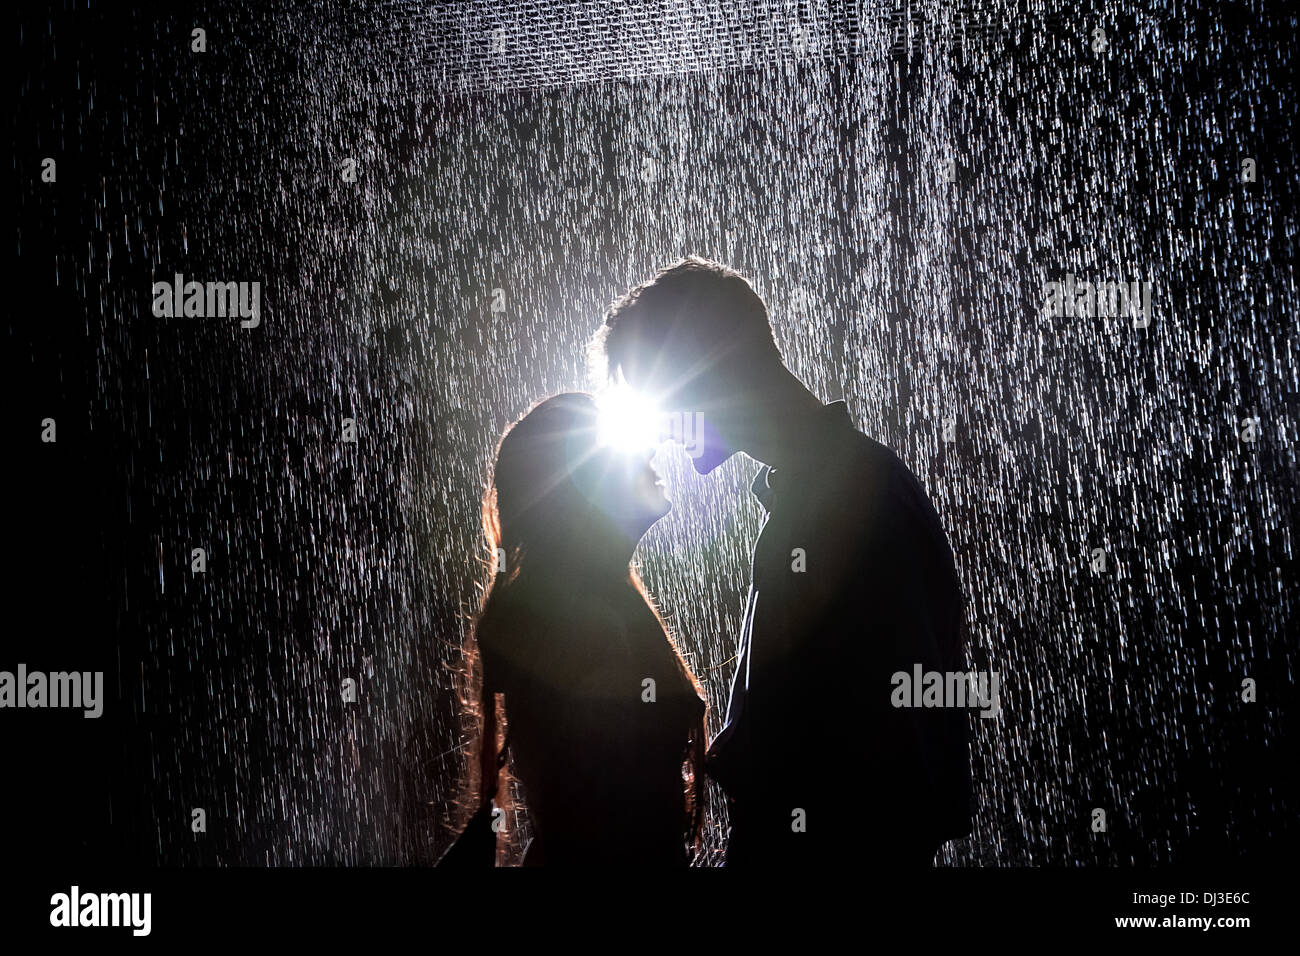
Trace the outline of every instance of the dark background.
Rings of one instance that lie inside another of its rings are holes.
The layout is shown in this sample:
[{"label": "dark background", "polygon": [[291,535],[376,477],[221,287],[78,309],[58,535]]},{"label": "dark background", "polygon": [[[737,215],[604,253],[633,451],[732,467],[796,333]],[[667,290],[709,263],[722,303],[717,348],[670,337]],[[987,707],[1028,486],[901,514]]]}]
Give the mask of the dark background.
[{"label": "dark background", "polygon": [[[481,46],[485,29],[409,4],[325,8],[24,8],[12,29],[16,240],[6,338],[15,516],[2,669],[105,671],[106,713],[4,711],[7,829],[33,859],[194,865],[429,863],[447,845],[459,761],[450,674],[481,573],[477,504],[495,435],[535,397],[582,384],[581,348],[607,300],[683,251],[726,259],[756,278],[790,365],[827,399],[845,397],[863,429],[896,448],[931,491],[954,544],[971,607],[972,665],[1003,674],[1005,718],[975,722],[976,833],[943,854],[949,864],[1195,864],[1282,859],[1294,838],[1295,540],[1297,404],[1293,15],[1264,4],[1191,4],[1102,18],[1114,47],[1101,63],[1090,48],[1090,12],[1023,7],[1021,25],[954,53],[878,42],[858,57],[762,46],[752,67],[662,59],[656,74],[566,86],[584,43],[604,52],[638,40],[582,7],[570,18],[525,3],[509,23],[511,58],[493,73],[440,52]],[[743,497],[753,466],[736,461],[712,484],[695,480],[680,456],[665,465],[679,507],[642,549],[646,575],[707,682],[717,730],[758,511]],[[1040,281],[1066,273],[1149,277],[1158,286],[1156,319],[1147,334],[1038,316]],[[263,281],[263,325],[153,319],[149,284],[178,272],[197,279]],[[868,844],[877,821],[856,819],[846,794],[846,853]],[[1262,418],[1258,445],[1237,440],[1240,418]],[[944,191],[937,162],[955,153],[959,182]],[[350,675],[362,687],[359,704],[345,708],[337,688]],[[527,87],[537,61],[556,64],[547,89]],[[1090,548],[1107,547],[1113,574],[1091,574]],[[1239,157],[1257,158],[1259,182],[1237,182]],[[189,574],[189,550],[207,548],[208,574]],[[337,441],[342,418],[359,421],[358,445]],[[955,446],[937,438],[948,413],[961,422]],[[206,26],[209,52],[189,52],[192,26]],[[709,862],[716,862],[724,816],[713,813]],[[1110,832],[1089,831],[1091,808],[1107,808]],[[42,157],[58,159],[58,183],[39,182]],[[341,182],[339,162],[359,159],[359,183]],[[189,832],[194,806],[207,808],[208,833]],[[44,417],[57,419],[58,443],[39,442]],[[489,309],[497,286],[511,304],[504,320]],[[1258,681],[1258,703],[1239,700],[1245,676]],[[660,172],[651,184],[637,177],[647,156]]]}]

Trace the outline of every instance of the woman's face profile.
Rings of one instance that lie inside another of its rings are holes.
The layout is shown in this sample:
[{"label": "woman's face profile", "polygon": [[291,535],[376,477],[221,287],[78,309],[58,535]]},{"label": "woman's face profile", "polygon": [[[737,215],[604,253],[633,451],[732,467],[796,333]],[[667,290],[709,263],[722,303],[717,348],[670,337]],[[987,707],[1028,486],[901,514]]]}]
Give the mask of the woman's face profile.
[{"label": "woman's face profile", "polygon": [[565,394],[546,400],[523,418],[507,437],[498,456],[496,480],[503,502],[522,515],[520,527],[532,526],[525,534],[539,537],[554,536],[580,546],[583,541],[603,551],[605,539],[629,539],[633,546],[648,528],[672,509],[658,475],[650,464],[657,446],[648,427],[635,416],[605,417],[604,422],[591,395]]},{"label": "woman's face profile", "polygon": [[672,509],[659,476],[651,464],[656,448],[647,445],[641,448],[599,446],[593,456],[584,490],[592,501],[620,528],[638,538],[652,525]]}]

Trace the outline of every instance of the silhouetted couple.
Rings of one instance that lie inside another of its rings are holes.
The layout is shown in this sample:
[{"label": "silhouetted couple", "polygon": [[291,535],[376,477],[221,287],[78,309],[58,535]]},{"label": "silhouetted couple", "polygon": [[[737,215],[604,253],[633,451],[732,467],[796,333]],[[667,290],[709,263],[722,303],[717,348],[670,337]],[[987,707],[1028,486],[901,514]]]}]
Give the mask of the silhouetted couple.
[{"label": "silhouetted couple", "polygon": [[703,692],[629,563],[640,537],[671,509],[650,463],[653,448],[631,456],[599,440],[595,399],[575,392],[544,399],[508,430],[500,443],[483,514],[490,547],[503,550],[472,638],[482,682],[473,696],[481,723],[479,794],[497,793],[498,752],[509,753],[532,831],[524,865],[686,866],[700,845],[707,771],[726,793],[730,827],[726,866],[930,865],[940,844],[969,832],[968,714],[960,709],[891,707],[892,673],[964,670],[962,603],[951,550],[925,490],[891,451],[856,430],[842,401],[824,405],[782,364],[762,299],[741,274],[694,256],[665,269],[612,305],[596,341],[612,377],[703,424],[693,464],[704,475],[739,451],[764,464],[752,486],[767,515],[753,553],[750,585],[724,729],[706,750]]}]

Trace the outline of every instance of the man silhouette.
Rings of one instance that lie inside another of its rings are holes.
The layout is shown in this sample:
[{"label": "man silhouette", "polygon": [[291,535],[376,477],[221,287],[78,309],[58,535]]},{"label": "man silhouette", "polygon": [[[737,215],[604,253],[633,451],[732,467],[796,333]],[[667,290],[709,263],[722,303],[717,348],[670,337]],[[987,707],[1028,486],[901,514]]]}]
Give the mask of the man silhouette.
[{"label": "man silhouette", "polygon": [[892,706],[893,673],[964,671],[962,599],[951,551],[935,510],[917,479],[890,450],[856,430],[843,401],[824,405],[784,365],[774,341],[766,306],[742,275],[718,263],[691,256],[670,266],[611,305],[596,341],[611,375],[656,398],[665,410],[698,415],[702,441],[693,465],[705,475],[738,451],[763,463],[752,489],[768,513],[753,552],[750,589],[724,728],[708,750],[708,771],[727,793],[731,824],[725,865],[816,867],[855,859],[893,866],[929,866],[939,845],[970,832],[969,714],[959,709]]}]

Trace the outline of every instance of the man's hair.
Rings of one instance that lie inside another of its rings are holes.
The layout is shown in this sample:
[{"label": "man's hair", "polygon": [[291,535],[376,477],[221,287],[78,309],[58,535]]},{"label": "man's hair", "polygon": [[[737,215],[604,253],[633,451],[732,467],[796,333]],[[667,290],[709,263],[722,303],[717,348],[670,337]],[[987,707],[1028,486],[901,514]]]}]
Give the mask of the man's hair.
[{"label": "man's hair", "polygon": [[660,270],[656,275],[619,298],[606,311],[604,324],[593,343],[596,359],[604,358],[604,372],[611,378],[639,362],[681,373],[689,363],[700,371],[720,361],[754,357],[780,360],[765,304],[748,281],[739,272],[723,264],[691,255]]}]

